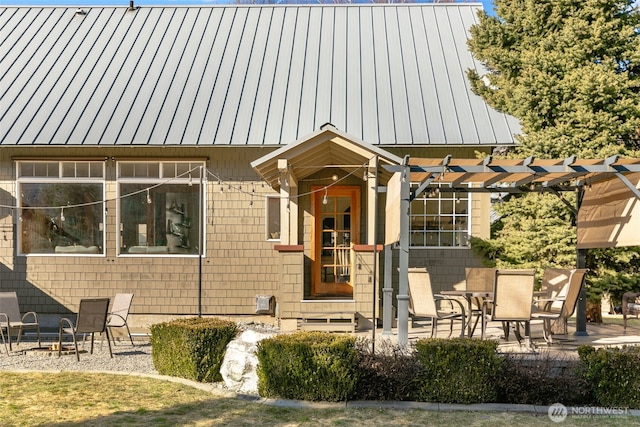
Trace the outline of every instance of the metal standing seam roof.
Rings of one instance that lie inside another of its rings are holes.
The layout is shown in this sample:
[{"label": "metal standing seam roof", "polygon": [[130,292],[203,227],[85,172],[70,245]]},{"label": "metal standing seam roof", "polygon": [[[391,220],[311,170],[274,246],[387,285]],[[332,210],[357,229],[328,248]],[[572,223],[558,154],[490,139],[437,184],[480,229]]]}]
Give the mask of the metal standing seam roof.
[{"label": "metal standing seam roof", "polygon": [[513,144],[520,127],[514,118],[495,111],[470,90],[465,70],[472,68],[482,71],[482,65],[471,56],[466,45],[469,27],[476,22],[481,3],[456,4],[310,5],[145,7],[4,7],[0,8],[0,145],[213,146],[274,146],[288,144],[318,130],[325,122],[372,145],[415,145],[460,146]]}]

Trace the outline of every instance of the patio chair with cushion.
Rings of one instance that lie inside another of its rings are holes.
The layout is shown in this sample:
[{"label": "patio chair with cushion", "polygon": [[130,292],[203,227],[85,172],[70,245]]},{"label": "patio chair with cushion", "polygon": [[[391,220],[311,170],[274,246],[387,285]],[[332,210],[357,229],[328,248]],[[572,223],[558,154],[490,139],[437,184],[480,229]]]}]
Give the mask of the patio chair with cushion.
[{"label": "patio chair with cushion", "polygon": [[[12,351],[11,332],[12,329],[18,329],[17,343],[19,344],[23,330],[28,329],[35,329],[37,333],[38,346],[40,346],[40,329],[37,315],[34,311],[27,312],[21,315],[19,307],[18,297],[16,292],[0,292],[0,332],[7,355],[11,349]],[[4,331],[8,332],[7,333],[9,345],[7,350],[7,344],[5,340]]]},{"label": "patio chair with cushion", "polygon": [[465,319],[466,319],[464,306],[460,301],[442,296],[433,294],[430,276],[426,268],[408,268],[408,275],[409,301],[409,312],[413,317],[431,318],[431,337],[437,336],[437,324],[438,320],[451,320],[449,338],[453,332],[453,321],[457,319],[461,321],[461,336],[465,335]]},{"label": "patio chair with cushion", "polygon": [[109,330],[111,338],[115,344],[115,337],[112,330],[114,328],[126,328],[127,333],[133,347],[134,344],[128,324],[128,316],[134,294],[130,293],[119,293],[115,295],[112,306],[107,318],[107,327]]},{"label": "patio chair with cushion", "polygon": [[107,316],[109,305],[109,298],[100,298],[98,299],[81,299],[75,324],[68,318],[62,318],[60,322],[58,348],[58,357],[61,357],[63,334],[71,334],[78,362],[79,360],[79,354],[76,335],[81,334],[91,334],[91,354],[93,354],[95,332],[107,334],[107,340],[111,357],[113,357],[107,324]]},{"label": "patio chair with cushion", "polygon": [[483,305],[482,328],[482,339],[484,339],[488,320],[502,322],[506,340],[509,340],[509,329],[512,323],[516,329],[516,337],[520,343],[522,339],[519,329],[521,323],[525,324],[525,331],[524,340],[527,347],[531,347],[530,334],[530,325],[535,278],[535,269],[496,269],[493,287],[493,299],[485,301]]},{"label": "patio chair with cushion", "polygon": [[568,281],[568,285],[566,293],[561,292],[554,298],[545,298],[534,301],[535,309],[532,314],[532,319],[543,319],[543,332],[545,340],[548,344],[552,344],[553,340],[553,332],[551,326],[551,320],[561,320],[565,321],[573,315],[588,269],[575,269],[570,271],[570,275]]}]

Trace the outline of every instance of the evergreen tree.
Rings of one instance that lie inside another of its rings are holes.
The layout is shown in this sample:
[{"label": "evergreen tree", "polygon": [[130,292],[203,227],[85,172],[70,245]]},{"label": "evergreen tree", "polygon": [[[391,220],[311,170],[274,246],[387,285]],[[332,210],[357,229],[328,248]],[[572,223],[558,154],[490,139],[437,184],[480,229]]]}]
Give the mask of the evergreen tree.
[{"label": "evergreen tree", "polygon": [[[480,12],[478,24],[473,26],[468,44],[472,54],[487,66],[487,72],[481,75],[477,70],[469,70],[468,74],[473,90],[494,107],[520,119],[523,133],[518,136],[518,146],[507,156],[518,157],[561,158],[576,155],[580,158],[603,158],[614,154],[637,157],[640,153],[640,13],[630,0],[495,0],[495,17]],[[496,206],[501,218],[490,241],[473,240],[474,246],[491,255],[499,265],[536,266],[540,271],[549,266],[575,266],[575,220],[566,206],[555,195],[529,195],[512,198]],[[631,271],[607,256],[607,251],[620,260],[621,250],[600,251],[598,257],[589,257],[590,268],[615,265],[626,280],[607,280],[619,287],[640,287],[640,279],[631,277]],[[567,194],[568,204],[574,204],[575,195]],[[637,257],[637,247],[625,250]]]}]

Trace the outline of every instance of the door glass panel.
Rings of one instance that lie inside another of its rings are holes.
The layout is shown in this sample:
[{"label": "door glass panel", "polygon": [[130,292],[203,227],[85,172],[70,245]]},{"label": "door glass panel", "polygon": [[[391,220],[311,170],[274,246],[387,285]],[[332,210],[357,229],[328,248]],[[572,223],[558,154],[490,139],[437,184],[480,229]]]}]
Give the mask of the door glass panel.
[{"label": "door glass panel", "polygon": [[347,191],[344,188],[340,190],[329,191],[317,197],[316,206],[316,235],[319,242],[316,247],[319,255],[315,257],[317,265],[315,285],[312,292],[313,296],[352,296],[353,290],[351,281],[352,259],[351,245],[354,241],[354,222],[352,217],[354,204],[355,190],[351,189]]}]

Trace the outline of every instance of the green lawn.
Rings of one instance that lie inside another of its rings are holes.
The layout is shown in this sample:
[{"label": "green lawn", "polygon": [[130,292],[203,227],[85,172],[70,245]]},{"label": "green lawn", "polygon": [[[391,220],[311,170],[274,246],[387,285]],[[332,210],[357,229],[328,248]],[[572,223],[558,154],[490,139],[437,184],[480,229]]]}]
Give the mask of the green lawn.
[{"label": "green lawn", "polygon": [[[104,374],[64,373],[15,373],[3,372],[0,378],[0,425],[5,426],[133,426],[145,425],[156,426],[349,426],[489,426],[493,427],[530,426],[558,426],[546,416],[536,416],[528,413],[494,412],[441,411],[374,409],[300,409],[268,405],[236,398],[219,397],[207,392],[181,384],[143,377]],[[596,423],[600,426],[628,426],[638,422],[638,417],[568,417],[561,426],[588,426]]]}]

